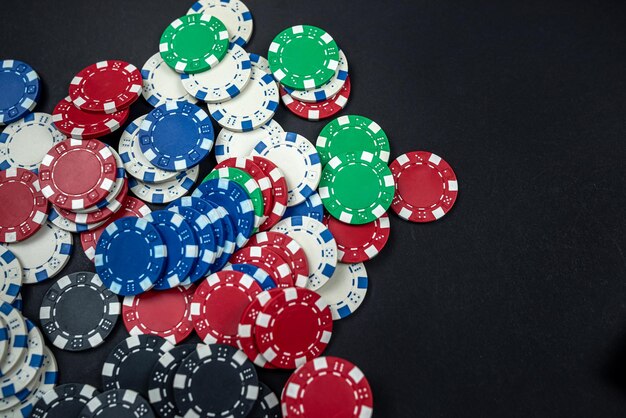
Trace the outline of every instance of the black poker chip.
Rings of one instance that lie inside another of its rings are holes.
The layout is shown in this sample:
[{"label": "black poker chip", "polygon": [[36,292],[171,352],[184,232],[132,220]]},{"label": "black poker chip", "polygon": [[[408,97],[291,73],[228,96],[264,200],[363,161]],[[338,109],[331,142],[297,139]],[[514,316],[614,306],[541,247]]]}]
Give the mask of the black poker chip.
[{"label": "black poker chip", "polygon": [[135,391],[124,389],[116,389],[102,393],[94,398],[85,406],[77,417],[83,418],[156,418],[148,402],[140,395]]},{"label": "black poker chip", "polygon": [[245,417],[252,409],[257,399],[259,390],[257,373],[253,364],[242,351],[228,345],[216,344],[205,345],[200,343],[195,350],[185,358],[179,367],[175,376],[173,385],[176,404],[183,416]]},{"label": "black poker chip", "polygon": [[248,418],[281,418],[281,409],[280,402],[276,394],[263,382],[259,382],[259,395],[257,401],[248,416]]},{"label": "black poker chip", "polygon": [[185,358],[196,349],[196,344],[187,344],[176,346],[167,353],[163,355],[154,367],[152,371],[149,383],[149,400],[155,412],[159,417],[164,418],[176,417],[180,415],[174,399],[173,386],[173,382],[177,369]]},{"label": "black poker chip", "polygon": [[80,351],[89,349],[100,345],[111,332],[118,319],[121,307],[118,296],[105,287],[97,274],[90,272],[77,272],[62,277],[53,284],[46,293],[41,305],[39,315],[43,332],[54,345],[61,349],[71,351]]},{"label": "black poker chip", "polygon": [[161,357],[175,347],[169,342],[161,337],[149,335],[138,335],[129,337],[118,344],[108,356],[102,368],[102,382],[105,390],[120,389],[129,389],[139,393],[143,397],[148,398],[148,386],[152,370]]},{"label": "black poker chip", "polygon": [[90,400],[96,397],[99,393],[96,388],[85,384],[77,384],[71,383],[58,386],[41,397],[32,410],[30,418],[58,418],[77,417],[81,412]]}]

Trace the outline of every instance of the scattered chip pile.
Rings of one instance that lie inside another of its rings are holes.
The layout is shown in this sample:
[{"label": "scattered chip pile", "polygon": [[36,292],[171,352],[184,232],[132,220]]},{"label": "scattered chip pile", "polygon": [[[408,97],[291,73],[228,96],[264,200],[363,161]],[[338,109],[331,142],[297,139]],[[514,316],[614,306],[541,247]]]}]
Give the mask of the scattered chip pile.
[{"label": "scattered chip pile", "polygon": [[[299,25],[284,30],[271,41],[266,58],[245,51],[253,29],[252,14],[240,0],[200,0],[164,30],[156,51],[141,68],[120,60],[102,61],[84,68],[71,80],[67,96],[56,105],[52,114],[32,113],[40,94],[40,81],[35,71],[22,61],[2,60],[0,87],[16,94],[0,98],[0,124],[6,124],[0,140],[0,416],[65,417],[130,416],[153,417],[370,417],[373,412],[373,393],[362,371],[345,359],[324,355],[333,335],[333,322],[352,315],[364,302],[369,284],[365,263],[381,252],[390,237],[389,209],[410,222],[432,222],[444,216],[455,203],[459,187],[453,169],[438,155],[422,151],[407,152],[390,163],[390,141],[380,125],[363,115],[340,115],[325,125],[314,143],[296,132],[287,132],[273,119],[280,99],[293,114],[312,121],[333,117],[346,106],[351,88],[346,55],[330,34],[315,26]],[[42,337],[59,349],[76,352],[101,346],[120,321],[131,335],[116,346],[103,363],[101,388],[74,383],[56,387],[56,364]],[[79,234],[83,252],[94,264],[95,272],[69,272],[51,283],[39,308],[41,331],[19,313],[21,286],[47,280],[61,273],[73,252],[72,233]],[[257,377],[259,369],[295,369],[279,397]],[[154,109],[127,124],[129,108],[141,95]],[[214,148],[217,165],[199,182],[200,166]],[[124,126],[117,149],[98,140]],[[195,332],[202,344],[184,343]],[[216,136],[213,121],[222,128]]]}]

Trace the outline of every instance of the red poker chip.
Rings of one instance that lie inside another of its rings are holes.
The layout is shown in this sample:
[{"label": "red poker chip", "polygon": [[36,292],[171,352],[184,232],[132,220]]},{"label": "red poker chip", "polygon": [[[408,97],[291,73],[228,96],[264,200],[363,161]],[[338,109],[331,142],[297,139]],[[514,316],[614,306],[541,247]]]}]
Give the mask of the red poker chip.
[{"label": "red poker chip", "polygon": [[127,195],[123,202],[122,207],[101,226],[94,230],[81,233],[80,237],[82,247],[87,257],[92,261],[94,261],[97,242],[102,233],[109,224],[121,218],[133,216],[136,217],[141,218],[152,212],[150,208],[142,201],[136,198]]},{"label": "red poker chip", "polygon": [[253,161],[264,173],[270,180],[272,185],[272,192],[273,202],[271,211],[264,222],[259,228],[260,231],[266,231],[270,229],[281,220],[287,208],[288,196],[288,188],[284,175],[278,167],[272,162],[265,158],[257,156],[251,157]]},{"label": "red poker chip", "polygon": [[276,368],[261,355],[256,345],[255,332],[255,325],[257,316],[263,307],[274,297],[280,294],[282,290],[275,288],[259,293],[253,301],[248,306],[244,311],[238,325],[238,336],[237,345],[248,357],[256,366],[272,369]]},{"label": "red poker chip", "polygon": [[383,216],[372,222],[360,225],[344,223],[329,215],[325,215],[323,222],[331,232],[336,241],[338,252],[338,260],[343,263],[356,263],[369,260],[376,256],[385,246],[390,236],[390,226],[389,217],[386,212]]},{"label": "red poker chip", "polygon": [[371,388],[364,374],[357,366],[342,358],[327,356],[329,357],[320,357],[305,364],[293,373],[286,383],[281,397],[284,415],[291,417],[326,417],[349,418],[358,417],[363,418],[373,416],[373,396]]},{"label": "red poker chip", "polygon": [[69,139],[54,145],[44,157],[39,169],[40,184],[43,195],[51,202],[58,207],[69,210],[90,207],[105,199],[115,185],[117,169],[116,159],[108,146],[98,140],[81,140]]},{"label": "red poker chip", "polygon": [[233,254],[229,261],[233,264],[250,264],[258,267],[267,272],[279,288],[285,288],[294,286],[294,275],[288,263],[277,253],[273,250],[266,247],[258,246],[246,246]]},{"label": "red poker chip", "polygon": [[249,275],[236,271],[223,270],[210,275],[200,283],[193,297],[191,312],[195,330],[199,337],[207,344],[226,344],[237,347],[238,325],[244,311],[248,306],[262,290],[258,283]]},{"label": "red poker chip", "polygon": [[281,100],[290,111],[299,117],[313,121],[315,121],[328,118],[336,114],[346,106],[351,90],[350,76],[348,76],[343,87],[335,96],[317,103],[305,103],[293,98],[281,85],[280,89],[281,95]]},{"label": "red poker chip", "polygon": [[121,127],[127,119],[129,114],[129,108],[125,109],[112,114],[98,113],[88,113],[76,107],[68,96],[57,104],[54,109],[52,114],[54,124],[58,130],[68,137],[76,139],[95,139],[113,132]]},{"label": "red poker chip", "polygon": [[142,91],[142,77],[140,71],[133,65],[127,62],[118,60],[110,60],[96,63],[89,66],[80,71],[72,80],[69,89],[69,95],[74,105],[84,111],[110,114],[127,108],[138,99]]},{"label": "red poker chip", "polygon": [[157,291],[153,290],[134,296],[125,297],[123,303],[122,314],[125,327],[131,335],[140,335],[144,334],[160,336],[173,344],[178,344],[187,338],[193,331],[193,322],[191,318],[191,304],[195,288],[190,285],[176,287],[166,290]]},{"label": "red poker chip", "polygon": [[12,242],[21,241],[31,236],[39,230],[48,217],[48,202],[40,190],[40,183],[36,174],[23,168],[10,168],[0,172],[0,218],[0,242]]},{"label": "red poker chip", "polygon": [[243,157],[233,157],[225,160],[215,166],[215,169],[226,167],[237,168],[242,170],[249,174],[258,184],[262,193],[264,206],[264,218],[270,215],[273,205],[272,183],[270,178],[252,159]]},{"label": "red poker chip", "polygon": [[456,176],[450,165],[440,157],[433,153],[422,151],[414,151],[402,155],[395,159],[390,165],[396,185],[396,192],[391,207],[396,214],[405,220],[422,223],[434,221],[442,217],[452,209],[458,194],[458,184]]},{"label": "red poker chip", "polygon": [[117,195],[115,196],[108,195],[107,197],[110,201],[110,203],[94,212],[84,213],[78,213],[65,209],[59,208],[60,215],[73,222],[80,224],[91,224],[101,222],[109,218],[122,208],[123,203],[128,193],[128,180],[124,177],[123,180],[122,187],[117,191]]},{"label": "red poker chip", "polygon": [[333,323],[331,311],[322,298],[315,292],[307,289],[297,288],[286,288],[266,304],[257,316],[255,332],[257,347],[265,359],[278,368],[289,369],[297,368],[307,361],[320,356],[328,344],[332,335]]},{"label": "red poker chip", "polygon": [[306,254],[301,246],[292,238],[282,233],[273,231],[261,232],[251,237],[247,245],[251,247],[255,246],[266,247],[273,251],[288,263],[292,273],[296,287],[306,287],[308,282],[309,268]]}]

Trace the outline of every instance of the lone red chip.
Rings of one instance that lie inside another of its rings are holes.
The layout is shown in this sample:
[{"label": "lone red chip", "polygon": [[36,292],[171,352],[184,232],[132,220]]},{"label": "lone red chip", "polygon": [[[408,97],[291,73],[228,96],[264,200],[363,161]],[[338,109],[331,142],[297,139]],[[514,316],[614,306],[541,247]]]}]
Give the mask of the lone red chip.
[{"label": "lone red chip", "polygon": [[12,242],[21,241],[31,236],[38,231],[46,220],[48,215],[48,202],[40,190],[40,183],[36,174],[23,168],[10,168],[0,172],[0,218],[0,242]]},{"label": "lone red chip", "polygon": [[388,216],[386,212],[383,216],[372,222],[360,225],[344,223],[329,215],[325,215],[324,219],[324,223],[329,229],[336,241],[338,252],[338,260],[343,263],[356,263],[369,260],[376,256],[385,246],[390,236],[390,224]]},{"label": "lone red chip", "polygon": [[328,118],[334,115],[340,111],[346,106],[351,90],[350,76],[348,76],[341,90],[334,96],[328,99],[315,103],[305,103],[293,98],[283,87],[280,87],[281,99],[287,108],[296,115],[302,118],[315,121]]}]

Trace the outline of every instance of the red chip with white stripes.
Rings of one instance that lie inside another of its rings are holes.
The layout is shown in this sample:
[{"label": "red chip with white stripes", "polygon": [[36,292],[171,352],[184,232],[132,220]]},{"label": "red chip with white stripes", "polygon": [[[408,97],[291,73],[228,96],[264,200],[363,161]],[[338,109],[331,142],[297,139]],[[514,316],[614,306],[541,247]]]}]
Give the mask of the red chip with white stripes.
[{"label": "red chip with white stripes", "polygon": [[10,168],[0,171],[0,215],[0,242],[13,242],[25,240],[39,230],[48,217],[48,202],[40,190],[40,183],[36,174],[23,168]]},{"label": "red chip with white stripes", "polygon": [[260,232],[251,237],[247,245],[251,247],[255,246],[266,247],[278,254],[281,258],[287,262],[291,270],[295,286],[305,288],[308,282],[309,268],[305,252],[301,246],[292,238],[282,233],[274,231],[269,231],[265,232]]},{"label": "red chip with white stripes", "polygon": [[341,111],[347,104],[351,89],[350,77],[348,76],[341,90],[334,96],[325,100],[315,103],[305,103],[293,98],[282,86],[280,89],[281,99],[287,108],[296,115],[302,118],[315,121],[331,117]]},{"label": "red chip with white stripes", "polygon": [[266,220],[259,228],[262,232],[270,229],[281,220],[287,208],[288,196],[288,188],[285,176],[279,168],[272,162],[265,158],[253,155],[252,160],[263,171],[266,176],[270,179],[271,183],[273,202],[270,213],[268,215]]},{"label": "red chip with white stripes", "polygon": [[59,131],[68,137],[76,139],[94,139],[108,134],[120,128],[125,122],[129,115],[129,109],[124,109],[112,114],[86,112],[76,107],[72,102],[71,98],[68,96],[56,105],[52,114],[53,123]]},{"label": "red chip with white stripes", "polygon": [[358,225],[345,223],[327,214],[324,218],[323,222],[331,232],[336,241],[338,254],[338,260],[343,263],[357,263],[369,260],[376,256],[385,247],[390,235],[390,226],[389,217],[386,212],[384,215],[372,222]]},{"label": "red chip with white stripes", "polygon": [[233,264],[250,264],[258,267],[267,272],[279,288],[285,288],[294,286],[294,275],[287,261],[272,249],[266,247],[256,246],[246,246],[235,253],[229,261]]}]

